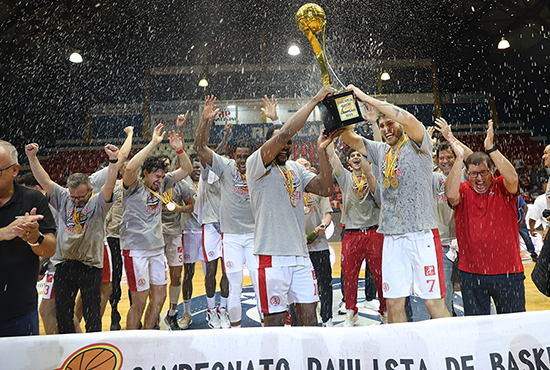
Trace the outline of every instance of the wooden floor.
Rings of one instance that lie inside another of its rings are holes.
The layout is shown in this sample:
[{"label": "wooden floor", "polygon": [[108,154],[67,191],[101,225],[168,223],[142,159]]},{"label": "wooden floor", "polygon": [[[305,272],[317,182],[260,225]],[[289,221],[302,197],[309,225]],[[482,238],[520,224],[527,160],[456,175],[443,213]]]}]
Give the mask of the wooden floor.
[{"label": "wooden floor", "polygon": [[[526,279],[525,282],[526,306],[527,311],[541,311],[550,309],[550,299],[539,292],[531,280],[531,272],[535,264],[527,260],[524,265]],[[204,285],[204,277],[201,263],[197,263],[193,283],[193,297],[205,294]],[[121,324],[123,329],[126,325],[126,315],[129,309],[128,290],[126,284],[122,283],[122,298],[119,304],[119,311],[122,317]],[[341,243],[330,243],[335,252],[335,261],[332,272],[334,277],[340,278],[341,268],[340,264],[341,258]],[[110,331],[110,314],[112,313],[108,304],[103,319],[103,331]],[[251,285],[250,278],[245,276],[243,285]],[[162,312],[168,308],[168,300],[166,300]],[[44,334],[42,322],[40,320],[40,333]],[[221,269],[218,267],[218,282],[221,275]],[[364,271],[361,271],[361,277],[364,277]]]}]

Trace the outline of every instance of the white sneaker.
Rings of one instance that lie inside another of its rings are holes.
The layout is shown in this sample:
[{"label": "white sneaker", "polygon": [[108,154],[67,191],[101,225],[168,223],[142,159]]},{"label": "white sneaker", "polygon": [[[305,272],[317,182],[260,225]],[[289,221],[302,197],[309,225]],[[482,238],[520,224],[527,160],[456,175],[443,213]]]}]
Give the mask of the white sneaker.
[{"label": "white sneaker", "polygon": [[192,323],[192,317],[189,313],[185,312],[184,312],[181,319],[179,321],[179,325],[182,330],[188,329],[189,327]]},{"label": "white sneaker", "polygon": [[382,314],[380,314],[380,319],[383,325],[384,324],[388,324],[388,318],[387,311],[386,311]]},{"label": "white sneaker", "polygon": [[331,317],[330,319],[329,319],[321,325],[324,327],[334,327],[334,325]]},{"label": "white sneaker", "polygon": [[220,327],[223,329],[227,329],[231,328],[231,324],[229,316],[227,310],[224,308],[218,308],[217,311],[220,321]]},{"label": "white sneaker", "polygon": [[358,320],[358,313],[356,314],[355,315],[353,310],[347,310],[345,321],[343,325],[345,327],[353,327]]},{"label": "white sneaker", "polygon": [[378,300],[372,299],[374,300],[369,301],[365,301],[364,306],[366,308],[374,311],[378,311],[380,307],[380,304]]},{"label": "white sneaker", "polygon": [[220,319],[216,308],[213,312],[209,309],[207,309],[206,315],[206,319],[208,324],[210,328],[217,329],[221,327]]},{"label": "white sneaker", "polygon": [[339,315],[345,315],[347,312],[345,305],[345,302],[341,301],[343,302],[340,302],[338,312]]}]

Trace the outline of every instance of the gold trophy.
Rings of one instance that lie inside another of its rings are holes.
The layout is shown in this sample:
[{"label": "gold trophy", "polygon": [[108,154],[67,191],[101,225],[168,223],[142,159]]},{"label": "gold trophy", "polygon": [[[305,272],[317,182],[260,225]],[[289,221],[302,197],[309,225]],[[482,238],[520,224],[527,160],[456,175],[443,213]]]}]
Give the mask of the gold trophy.
[{"label": "gold trophy", "polygon": [[[359,106],[352,91],[346,91],[328,97],[318,104],[325,129],[327,134],[345,126],[360,122],[364,120],[361,116]],[[321,70],[323,85],[330,85],[331,81],[328,69],[328,61],[315,35],[325,30],[326,22],[326,18],[324,10],[317,4],[310,3],[302,6],[298,11],[295,18],[298,26],[305,34],[313,48],[316,57]]]}]

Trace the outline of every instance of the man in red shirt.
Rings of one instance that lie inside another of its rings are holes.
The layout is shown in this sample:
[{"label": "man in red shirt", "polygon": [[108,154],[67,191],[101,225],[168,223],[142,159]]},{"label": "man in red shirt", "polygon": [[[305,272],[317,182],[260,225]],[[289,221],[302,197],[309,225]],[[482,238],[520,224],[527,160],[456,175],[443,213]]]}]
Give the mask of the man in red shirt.
[{"label": "man in red shirt", "polygon": [[[490,300],[494,301],[497,313],[525,312],[525,295],[523,267],[519,252],[517,213],[515,205],[518,195],[518,177],[513,165],[498,150],[493,142],[493,123],[491,119],[484,144],[486,153],[477,152],[469,156],[465,162],[468,181],[460,183],[464,151],[457,141],[450,135],[449,140],[457,157],[445,186],[445,192],[449,203],[455,210],[456,229],[459,248],[459,268],[465,315],[473,315],[490,314]],[[493,177],[493,163],[502,175],[496,178]]]}]

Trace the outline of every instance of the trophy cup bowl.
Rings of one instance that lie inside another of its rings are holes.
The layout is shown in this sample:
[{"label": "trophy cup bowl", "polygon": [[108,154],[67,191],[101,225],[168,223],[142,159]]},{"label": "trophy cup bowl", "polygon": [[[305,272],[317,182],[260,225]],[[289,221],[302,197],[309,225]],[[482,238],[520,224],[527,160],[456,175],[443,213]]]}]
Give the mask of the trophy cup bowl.
[{"label": "trophy cup bowl", "polygon": [[304,5],[300,8],[296,14],[295,19],[298,26],[304,33],[309,29],[315,34],[319,33],[324,27],[326,22],[326,16],[324,11],[318,4],[309,3]]}]

